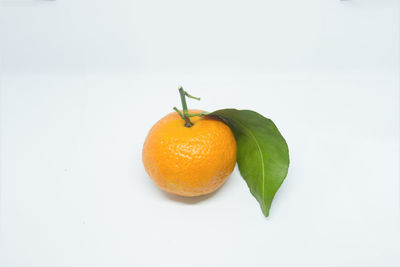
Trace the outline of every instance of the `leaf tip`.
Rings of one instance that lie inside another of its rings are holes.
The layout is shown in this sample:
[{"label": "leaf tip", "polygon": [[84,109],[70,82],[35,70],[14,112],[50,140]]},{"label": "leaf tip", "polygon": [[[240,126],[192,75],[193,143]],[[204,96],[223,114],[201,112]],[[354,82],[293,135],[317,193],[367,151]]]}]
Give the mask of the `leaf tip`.
[{"label": "leaf tip", "polygon": [[262,212],[263,214],[266,218],[270,216],[269,215],[270,208],[268,207],[263,206],[262,208]]}]

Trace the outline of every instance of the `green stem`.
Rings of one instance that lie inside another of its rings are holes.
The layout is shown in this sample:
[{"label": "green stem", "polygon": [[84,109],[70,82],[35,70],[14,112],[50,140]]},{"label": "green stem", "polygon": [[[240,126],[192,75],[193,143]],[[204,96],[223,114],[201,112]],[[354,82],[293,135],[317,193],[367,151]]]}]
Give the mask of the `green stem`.
[{"label": "green stem", "polygon": [[200,98],[192,96],[185,91],[185,95],[190,98],[195,99],[199,101],[200,101]]},{"label": "green stem", "polygon": [[185,92],[182,87],[178,87],[180,88],[177,90],[179,90],[182,106],[184,116],[186,116],[188,113],[187,105],[185,96]]},{"label": "green stem", "polygon": [[193,124],[190,120],[188,114],[188,110],[186,102],[185,93],[185,92],[182,87],[179,87],[179,91],[182,105],[183,113],[183,118],[185,122],[185,125],[183,126],[190,128]]},{"label": "green stem", "polygon": [[184,115],[179,111],[181,110],[179,110],[175,107],[172,109],[175,110],[179,115],[182,119],[184,119]]},{"label": "green stem", "polygon": [[198,116],[202,117],[201,116],[209,115],[210,113],[211,112],[207,112],[205,111],[200,113],[194,114],[189,113],[188,116],[189,117],[193,117]]},{"label": "green stem", "polygon": [[185,124],[184,126],[189,128],[194,125],[193,124],[190,120],[190,117],[199,116],[203,116],[209,114],[208,112],[204,112],[197,114],[189,114],[186,101],[186,96],[193,99],[200,100],[200,98],[195,97],[190,95],[190,94],[183,90],[183,89],[180,85],[179,90],[179,92],[181,100],[182,106],[183,114],[175,107],[173,108],[185,122]]}]

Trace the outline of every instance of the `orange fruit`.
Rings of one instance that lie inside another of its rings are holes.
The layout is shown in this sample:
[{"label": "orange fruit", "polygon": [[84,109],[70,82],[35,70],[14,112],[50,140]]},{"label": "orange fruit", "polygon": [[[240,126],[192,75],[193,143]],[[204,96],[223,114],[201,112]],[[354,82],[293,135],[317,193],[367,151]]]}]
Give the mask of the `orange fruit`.
[{"label": "orange fruit", "polygon": [[[142,156],[144,166],[147,173],[161,189],[174,194],[184,196],[197,196],[210,193],[218,189],[225,181],[232,172],[236,163],[236,154],[237,150],[236,143],[233,133],[227,125],[220,120],[206,116],[189,118],[194,125],[190,127],[184,127],[185,121],[175,112],[167,115],[156,123],[152,128],[147,136],[143,147]],[[203,111],[197,110],[189,110],[189,113],[200,113]]]}]

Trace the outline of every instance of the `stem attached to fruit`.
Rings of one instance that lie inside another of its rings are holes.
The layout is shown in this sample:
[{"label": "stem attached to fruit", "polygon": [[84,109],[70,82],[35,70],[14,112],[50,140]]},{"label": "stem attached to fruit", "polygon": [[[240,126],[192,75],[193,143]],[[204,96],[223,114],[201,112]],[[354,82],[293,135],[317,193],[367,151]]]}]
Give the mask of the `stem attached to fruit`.
[{"label": "stem attached to fruit", "polygon": [[183,118],[185,121],[185,127],[189,127],[190,128],[193,124],[190,120],[188,116],[188,111],[186,101],[186,93],[180,85],[179,90],[182,105],[183,113]]},{"label": "stem attached to fruit", "polygon": [[183,90],[183,89],[180,85],[179,90],[182,106],[183,114],[175,107],[173,108],[185,122],[185,124],[184,126],[189,128],[194,125],[193,124],[190,120],[190,117],[199,116],[203,116],[209,114],[208,112],[204,112],[196,114],[190,114],[188,111],[186,100],[186,96],[193,99],[200,100],[200,98],[195,97],[190,95],[190,94]]}]

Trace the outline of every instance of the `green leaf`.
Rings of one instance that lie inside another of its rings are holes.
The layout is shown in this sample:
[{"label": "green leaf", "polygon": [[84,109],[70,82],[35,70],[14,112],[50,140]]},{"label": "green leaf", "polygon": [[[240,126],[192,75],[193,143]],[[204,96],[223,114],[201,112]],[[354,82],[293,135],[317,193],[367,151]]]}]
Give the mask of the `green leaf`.
[{"label": "green leaf", "polygon": [[222,120],[230,127],[234,134],[237,144],[237,161],[240,173],[246,182],[252,194],[260,204],[263,214],[268,217],[273,198],[287,175],[289,164],[289,155],[287,143],[273,122],[254,111],[248,110],[224,109],[212,112],[210,116],[216,116]]}]

